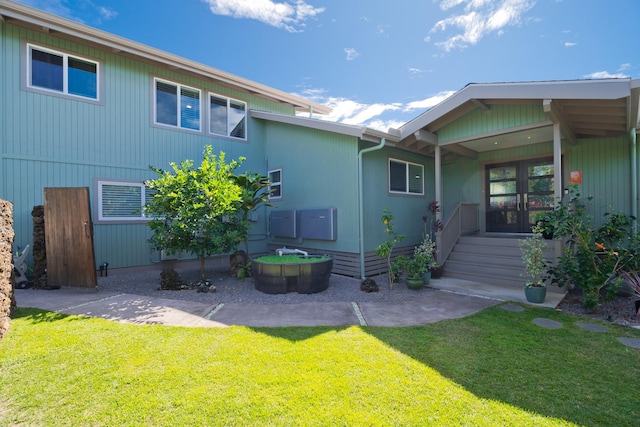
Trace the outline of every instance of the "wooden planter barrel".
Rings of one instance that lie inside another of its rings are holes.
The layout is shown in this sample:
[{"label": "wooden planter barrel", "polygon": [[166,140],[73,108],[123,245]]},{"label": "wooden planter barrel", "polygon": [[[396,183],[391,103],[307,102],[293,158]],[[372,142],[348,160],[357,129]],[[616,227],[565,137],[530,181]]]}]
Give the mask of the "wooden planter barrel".
[{"label": "wooden planter barrel", "polygon": [[333,265],[333,258],[328,258],[327,260],[302,263],[266,263],[254,260],[251,261],[251,265],[252,273],[256,290],[270,294],[281,294],[291,292],[296,292],[304,294],[314,293],[323,291],[327,289],[329,285],[329,281]]}]

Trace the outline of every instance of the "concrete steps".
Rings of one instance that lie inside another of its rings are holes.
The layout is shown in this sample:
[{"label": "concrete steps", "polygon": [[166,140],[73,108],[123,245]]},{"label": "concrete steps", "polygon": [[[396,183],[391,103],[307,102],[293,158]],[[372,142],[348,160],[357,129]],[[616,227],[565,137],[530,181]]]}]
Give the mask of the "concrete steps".
[{"label": "concrete steps", "polygon": [[[521,276],[524,271],[521,252],[518,243],[524,236],[511,236],[505,237],[495,236],[461,236],[444,265],[443,277],[460,279],[502,286],[507,288],[522,289],[527,278]],[[548,260],[553,260],[553,251],[549,250],[546,255]]]}]

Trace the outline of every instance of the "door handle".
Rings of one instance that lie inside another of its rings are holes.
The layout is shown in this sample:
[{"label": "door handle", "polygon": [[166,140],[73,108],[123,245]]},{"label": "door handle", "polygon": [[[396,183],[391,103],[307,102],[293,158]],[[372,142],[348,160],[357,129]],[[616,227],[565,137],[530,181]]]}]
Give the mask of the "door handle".
[{"label": "door handle", "polygon": [[524,193],[523,197],[524,199],[524,210],[527,211],[528,209],[528,193]]},{"label": "door handle", "polygon": [[519,193],[518,195],[517,193],[516,198],[517,211],[520,211],[521,209],[521,198]]}]

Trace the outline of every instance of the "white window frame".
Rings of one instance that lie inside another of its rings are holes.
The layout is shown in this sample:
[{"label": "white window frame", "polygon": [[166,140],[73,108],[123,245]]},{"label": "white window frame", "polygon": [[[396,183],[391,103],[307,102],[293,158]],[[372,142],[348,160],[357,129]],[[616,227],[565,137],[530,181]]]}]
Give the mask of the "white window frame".
[{"label": "white window frame", "polygon": [[[388,189],[389,193],[394,194],[408,195],[415,196],[423,196],[424,194],[425,182],[424,165],[395,158],[389,158],[387,172],[388,170]],[[391,175],[391,163],[393,162],[403,164],[405,165],[405,191],[392,190]],[[410,178],[411,180],[410,171],[410,166],[420,167],[421,188],[420,192],[411,191]]]},{"label": "white window frame", "polygon": [[[202,108],[202,89],[197,88],[162,78],[154,77],[152,80],[152,102],[153,124],[158,127],[174,129],[191,132],[200,133],[202,132],[203,111]],[[157,83],[160,82],[169,85],[175,86],[177,91],[176,110],[176,125],[165,123],[158,121],[157,100]],[[193,91],[198,92],[198,106],[199,110],[198,123],[198,128],[195,129],[181,125],[182,113],[180,94],[182,88]]]},{"label": "white window frame", "polygon": [[[208,134],[214,136],[221,136],[231,138],[238,140],[246,141],[248,137],[248,104],[244,101],[232,98],[212,92],[208,92],[207,101],[207,115],[208,119],[207,130]],[[212,118],[211,109],[211,99],[213,96],[222,100],[226,100],[226,110],[227,112],[226,129],[225,133],[217,133],[212,130],[211,122]],[[233,102],[244,105],[244,134],[242,138],[231,135],[231,127],[229,110],[231,110],[231,103]]]},{"label": "white window frame", "polygon": [[[280,191],[278,196],[274,196],[271,194],[268,195],[269,200],[279,200],[283,198],[283,172],[282,168],[276,168],[268,171],[268,175],[270,182],[269,190],[277,187]],[[280,181],[271,181],[272,174],[278,172],[280,176]]]},{"label": "white window frame", "polygon": [[[100,61],[83,56],[58,50],[27,42],[24,43],[25,55],[23,62],[23,88],[35,92],[72,99],[85,101],[98,104],[102,102],[102,64]],[[62,68],[62,80],[63,85],[62,90],[58,90],[36,85],[33,84],[33,70],[32,53],[35,50],[62,57],[63,61]],[[69,58],[96,65],[96,93],[95,97],[81,95],[69,92]]]},{"label": "white window frame", "polygon": [[[95,181],[97,214],[96,217],[98,223],[133,223],[146,222],[152,219],[152,218],[145,216],[143,208],[147,201],[148,193],[148,189],[143,182],[137,181],[103,180],[97,178]],[[104,216],[104,186],[136,187],[141,189],[140,210],[137,214],[139,216]]]}]

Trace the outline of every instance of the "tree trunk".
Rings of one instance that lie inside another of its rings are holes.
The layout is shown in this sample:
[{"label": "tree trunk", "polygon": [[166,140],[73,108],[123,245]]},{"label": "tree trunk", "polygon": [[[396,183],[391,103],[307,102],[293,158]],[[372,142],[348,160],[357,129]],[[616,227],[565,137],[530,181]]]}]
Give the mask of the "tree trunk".
[{"label": "tree trunk", "polygon": [[200,273],[201,279],[200,279],[203,284],[206,282],[205,271],[204,267],[205,263],[205,258],[204,254],[200,256]]}]

